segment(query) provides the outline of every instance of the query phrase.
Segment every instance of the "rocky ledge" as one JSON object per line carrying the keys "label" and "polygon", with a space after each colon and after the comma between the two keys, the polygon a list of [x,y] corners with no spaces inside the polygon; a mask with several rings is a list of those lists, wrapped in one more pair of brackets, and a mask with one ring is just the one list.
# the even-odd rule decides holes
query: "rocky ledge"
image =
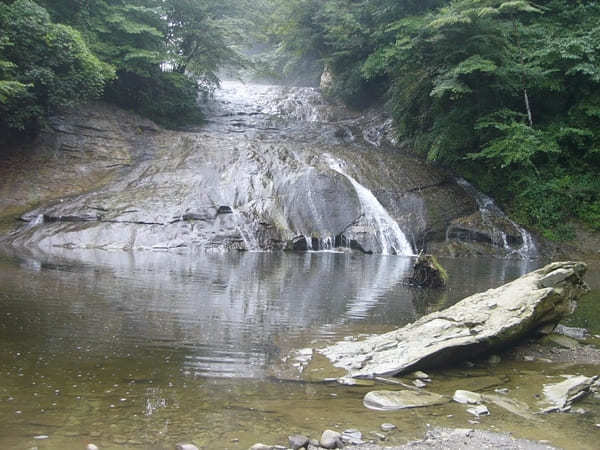
{"label": "rocky ledge", "polygon": [[430,314],[407,326],[382,335],[373,336],[361,341],[343,341],[316,351],[326,356],[336,367],[344,368],[350,377],[370,377],[390,375],[442,365],[450,360],[453,364],[463,359],[472,358],[487,351],[504,347],[535,331],[550,332],[561,318],[574,310],[578,298],[589,289],[582,278],[586,270],[586,264],[578,262],[555,262],[498,288],[489,290],[466,298],[446,310]]}

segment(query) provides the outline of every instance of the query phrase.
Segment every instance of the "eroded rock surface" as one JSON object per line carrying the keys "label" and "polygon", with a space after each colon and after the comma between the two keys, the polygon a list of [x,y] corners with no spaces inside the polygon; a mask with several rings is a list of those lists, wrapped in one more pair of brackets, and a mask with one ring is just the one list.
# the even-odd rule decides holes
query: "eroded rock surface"
{"label": "eroded rock surface", "polygon": [[[388,122],[372,115],[361,116],[327,104],[317,91],[309,89],[231,85],[224,84],[224,96],[209,109],[209,124],[186,132],[167,131],[113,107],[97,104],[52,119],[50,129],[28,149],[15,149],[13,160],[0,163],[0,203],[10,214],[37,206],[21,217],[28,224],[9,239],[12,244],[49,250],[55,247],[78,248],[173,250],[182,248],[260,250],[347,247],[373,253],[395,253],[399,250],[382,239],[400,229],[408,241],[411,254],[434,240],[445,240],[450,222],[478,210],[474,197],[449,176],[393,148]],[[363,188],[371,193],[377,207],[366,206]],[[9,176],[19,166],[24,167],[22,175]]]}
{"label": "eroded rock surface", "polygon": [[346,369],[351,377],[365,377],[393,375],[412,370],[438,366],[450,361],[454,364],[461,359],[472,358],[484,352],[511,344],[535,330],[545,326],[555,324],[565,315],[573,311],[577,298],[588,290],[582,278],[586,270],[586,264],[575,262],[557,262],[537,270],[501,287],[468,297],[448,309],[430,314],[403,328],[381,335],[374,336],[362,341],[343,341],[317,351],[330,359],[335,366]]}

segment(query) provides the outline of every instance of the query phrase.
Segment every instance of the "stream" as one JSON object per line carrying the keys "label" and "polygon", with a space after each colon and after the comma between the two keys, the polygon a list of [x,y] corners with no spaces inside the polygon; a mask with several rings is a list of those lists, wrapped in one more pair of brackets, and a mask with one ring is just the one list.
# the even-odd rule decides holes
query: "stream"
{"label": "stream", "polygon": [[[495,286],[535,268],[535,261],[489,259],[444,259],[451,281],[445,292],[420,290],[404,285],[413,258],[359,255],[351,253],[310,252],[301,254],[247,253],[204,255],[145,252],[67,251],[51,256],[9,254],[0,258],[0,448],[81,449],[90,441],[102,448],[143,448],[172,449],[177,442],[189,441],[205,448],[245,449],[257,442],[286,442],[288,433],[297,432],[318,436],[323,429],[359,428],[365,433],[377,430],[381,423],[392,422],[400,428],[388,438],[387,444],[420,437],[429,424],[463,427],[472,425],[463,405],[454,404],[400,412],[373,412],[362,407],[362,398],[369,388],[340,386],[335,383],[309,383],[283,379],[270,369],[291,349],[338,340],[347,335],[388,331],[435,309],[442,308],[471,293]],[[493,367],[482,361],[472,368],[461,367],[432,372],[433,391],[450,394],[457,388],[490,390],[504,386],[530,401],[545,381],[564,372],[592,375],[597,368],[509,362]],[[586,415],[556,414],[544,418],[542,423],[529,423],[498,408],[480,422],[484,429],[511,431],[517,436],[546,440],[566,448],[593,448],[593,438],[586,432],[598,418],[598,405],[589,400],[580,404],[593,412]]]}
{"label": "stream", "polygon": [[[246,449],[255,443],[287,444],[287,435],[299,433],[318,438],[323,430],[357,428],[369,439],[379,440],[381,423],[394,423],[398,429],[385,434],[385,446],[420,438],[432,425],[511,432],[518,437],[545,441],[566,449],[596,449],[600,410],[597,399],[589,398],[579,403],[585,414],[551,414],[532,422],[490,405],[491,414],[475,423],[463,404],[453,404],[395,412],[368,411],[361,403],[367,391],[393,386],[350,387],[331,382],[309,382],[286,376],[276,368],[291,350],[319,346],[351,336],[387,332],[477,292],[496,287],[543,265],[543,261],[530,258],[527,236],[515,245],[515,258],[474,257],[440,259],[449,274],[449,287],[442,291],[419,289],[407,285],[417,246],[394,219],[380,202],[336,156],[320,154],[306,158],[329,173],[333,181],[356,193],[347,210],[363,212],[345,233],[347,240],[371,232],[363,241],[375,250],[372,255],[352,250],[338,235],[306,234],[303,252],[266,251],[249,213],[254,201],[222,203],[235,208],[217,216],[236,238],[235,245],[207,251],[170,242],[182,242],[194,233],[193,214],[176,208],[164,212],[171,241],[164,245],[150,245],[158,224],[144,232],[150,244],[137,248],[120,247],[111,242],[98,249],[55,247],[54,234],[75,229],[84,236],[92,222],[44,223],[44,214],[34,215],[20,235],[42,236],[49,244],[41,250],[33,246],[0,247],[0,449],[83,449],[90,442],[102,449],[173,449],[178,442],[191,442],[203,449]],[[282,88],[227,82],[208,106],[210,121],[198,132],[198,141],[222,138],[245,148],[256,139],[266,146],[271,142],[316,143],[323,146],[382,145],[385,136],[380,128],[359,130],[349,112],[331,110],[313,90],[305,88],[283,92]],[[457,388],[487,392],[506,387],[513,398],[534,406],[544,383],[561,380],[561,374],[598,375],[598,366],[509,361],[494,366],[485,360],[430,372],[433,392],[451,395]],[[596,296],[600,284],[596,272],[588,274]],[[145,217],[143,211],[131,221],[143,228]],[[287,150],[281,161],[299,165]],[[93,238],[110,239],[101,229]],[[119,216],[109,224],[118,231]],[[112,192],[104,192],[101,200],[107,202]],[[260,161],[249,167],[259,172]],[[296,121],[280,121],[281,114]],[[253,178],[247,184],[256,190]],[[251,251],[222,251],[233,248]]]}

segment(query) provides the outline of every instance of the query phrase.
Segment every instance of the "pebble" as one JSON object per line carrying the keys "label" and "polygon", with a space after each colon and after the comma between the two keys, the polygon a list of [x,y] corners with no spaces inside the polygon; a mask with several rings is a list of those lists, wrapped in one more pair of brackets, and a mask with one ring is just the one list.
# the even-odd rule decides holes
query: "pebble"
{"label": "pebble", "polygon": [[197,448],[194,444],[178,444],[175,446],[175,450],[198,450],[198,446]]}
{"label": "pebble", "polygon": [[468,412],[478,417],[482,415],[489,415],[490,413],[488,409],[485,405],[478,405],[478,406],[471,408],[467,409],[467,413]]}
{"label": "pebble", "polygon": [[373,431],[375,432],[371,432],[370,434],[378,438],[379,440],[384,441],[387,439],[387,436],[384,434],[377,432]]}
{"label": "pebble", "polygon": [[381,430],[385,432],[388,432],[396,429],[397,428],[396,425],[389,423],[384,423],[380,425]]}
{"label": "pebble", "polygon": [[360,445],[365,443],[362,439],[362,434],[359,430],[355,429],[349,429],[344,431],[343,432],[341,438],[343,442],[348,444],[355,445]]}
{"label": "pebble", "polygon": [[417,379],[413,381],[413,384],[418,388],[423,388],[427,386],[427,384],[420,379]]}
{"label": "pebble", "polygon": [[256,443],[258,444],[254,444],[251,448],[250,446],[250,450],[272,450],[272,446],[260,443]]}
{"label": "pebble", "polygon": [[94,444],[91,443],[86,446],[86,450],[99,450],[99,447]]}
{"label": "pebble", "polygon": [[324,448],[329,449],[342,448],[343,446],[341,439],[341,433],[331,430],[325,430],[322,435],[320,441],[320,446]]}
{"label": "pebble", "polygon": [[290,446],[293,450],[297,450],[301,448],[307,447],[309,443],[309,438],[303,435],[290,435],[292,436],[288,436],[288,441]]}
{"label": "pebble", "polygon": [[420,371],[416,371],[411,374],[412,377],[418,379],[430,379],[430,377],[427,373]]}
{"label": "pebble", "polygon": [[34,436],[33,439],[38,440],[44,440],[49,438],[49,436],[47,435],[37,435],[39,436]]}

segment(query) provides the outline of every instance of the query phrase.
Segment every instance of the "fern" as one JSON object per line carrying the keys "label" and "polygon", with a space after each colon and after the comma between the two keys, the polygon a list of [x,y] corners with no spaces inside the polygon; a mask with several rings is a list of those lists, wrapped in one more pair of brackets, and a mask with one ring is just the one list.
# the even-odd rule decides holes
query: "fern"
{"label": "fern", "polygon": [[5,80],[0,80],[0,103],[4,104],[11,99],[19,96],[25,92],[28,88],[32,86],[31,84],[24,84],[17,81]]}

